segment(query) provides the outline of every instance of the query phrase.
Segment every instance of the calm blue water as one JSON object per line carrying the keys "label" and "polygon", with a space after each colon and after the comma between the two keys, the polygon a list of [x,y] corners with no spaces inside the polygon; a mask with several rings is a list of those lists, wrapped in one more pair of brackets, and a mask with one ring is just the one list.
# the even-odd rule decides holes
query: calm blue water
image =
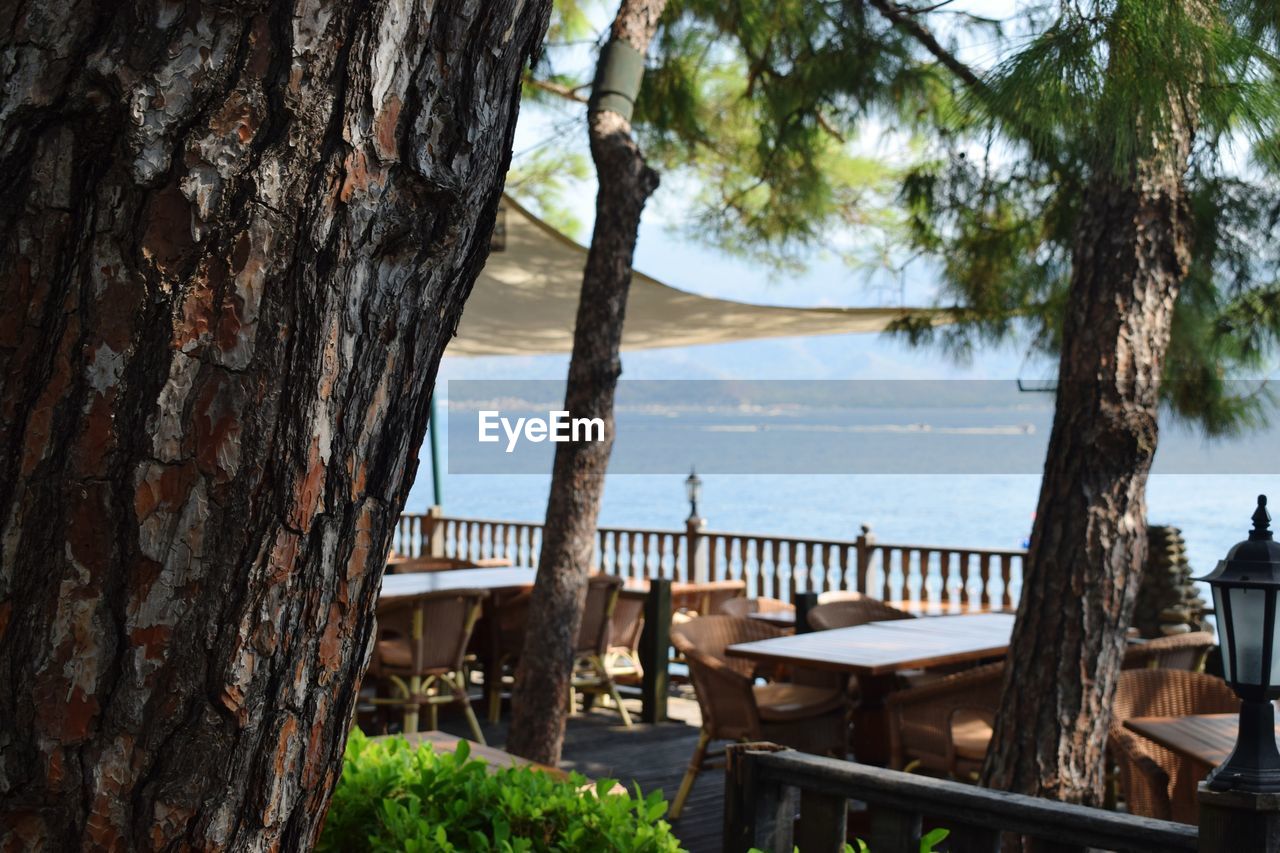
{"label": "calm blue water", "polygon": [[[869,524],[880,541],[996,548],[1021,547],[1029,534],[1040,478],[1030,475],[714,475],[705,475],[700,512],[713,530],[785,534],[854,539],[861,524]],[[1256,494],[1267,492],[1280,497],[1280,476],[1153,475],[1148,492],[1150,522],[1181,527],[1195,571],[1205,573],[1248,531]],[[448,515],[539,521],[543,520],[550,476],[446,475],[444,505]],[[682,475],[610,475],[602,509],[601,524],[681,529],[688,513]],[[425,457],[406,508],[423,512],[431,503],[429,457]]]}
{"label": "calm blue water", "polygon": [[[1015,391],[1007,405],[995,405],[990,383],[952,384],[946,390],[980,390],[982,405],[868,406],[838,412],[820,407],[748,412],[710,404],[619,407],[617,440],[600,519],[604,525],[681,529],[688,512],[683,483],[690,462],[697,462],[704,484],[700,510],[710,530],[853,539],[867,523],[880,541],[963,547],[1017,548],[1029,537],[1052,414],[1051,399],[1029,407]],[[1185,427],[1165,426],[1148,492],[1150,523],[1175,525],[1183,531],[1194,571],[1205,574],[1248,530],[1257,494],[1268,493],[1280,502],[1280,426],[1210,445]],[[494,444],[476,444],[476,409],[467,410],[462,391],[469,387],[452,380],[454,403],[440,427],[448,450],[443,502],[448,515],[541,522],[545,514],[552,444],[533,445],[506,456]],[[691,394],[713,394],[716,386],[693,383],[631,383],[628,390],[686,403]],[[407,502],[408,511],[423,511],[432,503],[429,452],[424,446],[418,478]],[[823,383],[791,384],[782,389],[795,398]],[[902,386],[872,382],[865,387],[878,394],[888,387],[899,400]],[[542,386],[534,382],[516,387],[527,400]],[[780,473],[829,469],[847,474]],[[887,461],[878,467],[858,464],[866,459]],[[1010,425],[1027,425],[1027,430],[1006,430]]]}

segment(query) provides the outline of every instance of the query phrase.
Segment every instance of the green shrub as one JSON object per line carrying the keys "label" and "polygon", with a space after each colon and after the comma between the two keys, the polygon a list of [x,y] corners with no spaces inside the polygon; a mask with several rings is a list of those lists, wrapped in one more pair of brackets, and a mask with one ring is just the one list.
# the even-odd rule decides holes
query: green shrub
{"label": "green shrub", "polygon": [[[936,853],[936,846],[948,837],[950,833],[949,829],[937,828],[922,836],[919,848],[920,853]],[[866,844],[860,839],[856,839],[854,844],[844,844],[843,853],[872,853]],[[748,853],[764,853],[766,852],[754,847]],[[792,853],[805,853],[796,846]]]}
{"label": "green shrub", "polygon": [[602,779],[594,790],[579,791],[589,781],[574,773],[567,782],[529,768],[511,767],[492,773],[484,762],[470,758],[466,742],[460,743],[456,753],[434,752],[428,744],[415,749],[402,738],[372,741],[356,730],[348,741],[342,775],[336,787],[317,851],[476,851],[677,851],[681,848],[662,817],[668,808],[659,791],[646,796],[608,793],[616,782]]}

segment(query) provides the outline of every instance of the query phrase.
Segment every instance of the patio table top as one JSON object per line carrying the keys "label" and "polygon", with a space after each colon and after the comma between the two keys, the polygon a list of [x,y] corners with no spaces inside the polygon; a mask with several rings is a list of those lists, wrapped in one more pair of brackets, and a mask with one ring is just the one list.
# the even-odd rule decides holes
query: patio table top
{"label": "patio table top", "polygon": [[970,615],[954,615],[871,623],[854,627],[786,636],[730,646],[725,652],[730,655],[754,660],[869,675],[885,675],[904,670],[972,661],[1001,656],[1007,652],[1014,621],[1014,615],[986,613]]}
{"label": "patio table top", "polygon": [[[883,603],[896,609],[918,616],[970,615],[986,613],[1013,613],[1016,608],[998,607],[989,604],[973,603],[965,603],[958,601],[896,600]],[[748,618],[774,625],[778,627],[794,627],[796,618],[794,609],[779,611],[757,612],[748,614]]]}
{"label": "patio table top", "polygon": [[527,587],[533,584],[537,570],[526,568],[479,568],[454,570],[384,575],[380,598],[387,599],[455,589],[486,589],[491,591]]}
{"label": "patio table top", "polygon": [[1176,717],[1137,717],[1125,721],[1125,727],[1157,743],[1178,755],[1202,765],[1206,771],[1224,762],[1235,746],[1238,732],[1238,714],[1220,714],[1192,715]]}

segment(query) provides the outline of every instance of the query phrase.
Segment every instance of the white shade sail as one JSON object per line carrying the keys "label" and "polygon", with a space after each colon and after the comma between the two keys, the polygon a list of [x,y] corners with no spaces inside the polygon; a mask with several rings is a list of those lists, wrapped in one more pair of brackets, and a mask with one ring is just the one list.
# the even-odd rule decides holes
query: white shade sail
{"label": "white shade sail", "polygon": [[[508,197],[504,199],[505,246],[491,253],[466,305],[456,338],[447,347],[446,356],[529,355],[571,352],[575,319],[587,249],[540,220]],[[756,305],[689,294],[637,272],[633,276],[627,309],[623,348],[634,350],[769,338],[877,332],[904,315],[930,315],[939,321],[943,313],[928,309],[882,308],[796,308]]]}

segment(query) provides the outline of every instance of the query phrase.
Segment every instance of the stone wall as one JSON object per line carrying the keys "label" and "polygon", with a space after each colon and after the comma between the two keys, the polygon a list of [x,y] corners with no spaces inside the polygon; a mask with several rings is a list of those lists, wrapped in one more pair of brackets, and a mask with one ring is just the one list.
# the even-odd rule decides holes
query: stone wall
{"label": "stone wall", "polygon": [[1149,544],[1148,559],[1133,618],[1133,625],[1145,639],[1205,629],[1204,611],[1206,604],[1192,579],[1193,573],[1186,556],[1185,542],[1179,529],[1171,526],[1150,526],[1148,530]]}

